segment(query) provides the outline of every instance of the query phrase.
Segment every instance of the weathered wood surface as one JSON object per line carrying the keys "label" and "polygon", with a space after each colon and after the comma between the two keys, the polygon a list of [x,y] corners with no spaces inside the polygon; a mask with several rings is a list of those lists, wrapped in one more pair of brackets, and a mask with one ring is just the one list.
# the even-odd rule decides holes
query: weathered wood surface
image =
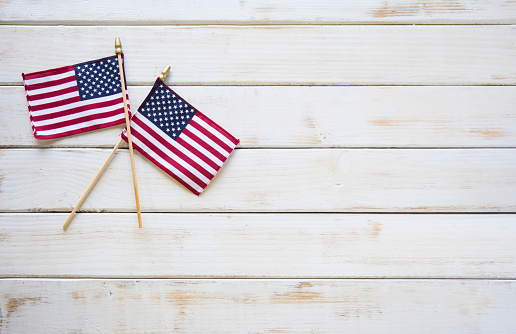
{"label": "weathered wood surface", "polygon": [[[113,54],[113,36],[120,36],[126,55],[126,72],[129,84],[151,84],[166,65],[172,65],[172,75],[168,82],[185,85],[480,85],[516,85],[516,50],[514,46],[516,27],[510,25],[446,26],[408,26],[398,25],[376,26],[288,26],[94,26],[0,26],[0,51],[2,55],[0,84],[21,84],[21,72],[30,72],[77,63]],[[27,47],[38,52],[38,57],[27,57]]]}
{"label": "weathered wood surface", "polygon": [[94,277],[185,278],[189,277],[218,278],[365,278],[516,278],[516,215],[496,214],[474,215],[397,214],[393,215],[369,214],[161,214],[143,214],[144,229],[137,229],[136,214],[104,214],[84,213],[76,215],[67,232],[60,228],[68,214],[0,214],[0,277]]}
{"label": "weathered wood surface", "polygon": [[301,0],[276,1],[272,0],[220,0],[215,2],[207,0],[195,1],[182,0],[169,2],[126,0],[81,2],[79,8],[74,1],[60,1],[56,0],[41,2],[26,0],[5,0],[0,8],[0,22],[11,24],[26,24],[109,25],[113,24],[134,25],[150,24],[157,25],[186,24],[364,24],[415,24],[512,24],[516,23],[516,3],[505,0],[431,0],[424,1],[396,0],[348,0],[344,2],[337,0],[321,0],[317,1]]}
{"label": "weathered wood surface", "polygon": [[[243,150],[237,149],[203,194],[197,197],[139,154],[134,154],[142,212],[393,212],[516,212],[516,149],[393,149],[263,149]],[[70,211],[83,193],[108,155],[110,150],[88,149],[10,149],[0,151],[0,164],[2,168],[0,190],[0,210],[4,212],[21,211]],[[93,211],[135,211],[128,151],[120,149],[97,185],[83,204],[82,209]]]}
{"label": "weathered wood surface", "polygon": [[2,281],[3,292],[0,299],[2,332],[59,333],[123,332],[138,333],[164,332],[185,333],[318,333],[358,332],[378,333],[511,333],[516,325],[515,314],[516,285],[515,281],[482,280],[259,280],[49,280],[7,279]]}
{"label": "weathered wood surface", "polygon": [[[0,261],[0,333],[164,332],[193,333],[249,332],[256,333],[510,333],[516,326],[516,251],[516,144],[516,2],[503,0],[455,0],[273,1],[269,0],[173,1],[50,1],[6,0],[0,6]],[[173,67],[167,83],[242,140],[228,164],[200,198],[193,195],[137,154],[136,166],[142,202],[144,228],[138,230],[127,149],[120,150],[82,209],[98,213],[79,213],[65,233],[60,227],[116,142],[119,127],[53,141],[37,142],[31,135],[20,74],[112,55],[115,35],[123,40],[132,106],[135,110],[153,81],[166,64]]]}
{"label": "weathered wood surface", "polygon": [[[508,147],[516,147],[516,86],[423,86],[338,86],[310,87],[272,86],[233,86],[229,87],[211,86],[182,86],[173,88],[191,103],[241,139],[240,148],[275,147]],[[32,134],[23,87],[4,87],[0,88],[0,123],[0,147],[113,147],[121,127],[116,127],[55,140],[36,140]],[[128,88],[133,111],[137,108],[150,90],[150,86],[132,86]]]}

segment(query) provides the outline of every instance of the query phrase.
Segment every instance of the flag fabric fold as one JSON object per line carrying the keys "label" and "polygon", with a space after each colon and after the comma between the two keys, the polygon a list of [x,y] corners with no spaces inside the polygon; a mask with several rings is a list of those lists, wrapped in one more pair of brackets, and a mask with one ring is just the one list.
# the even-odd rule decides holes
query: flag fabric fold
{"label": "flag fabric fold", "polygon": [[113,56],[69,66],[31,73],[22,73],[32,128],[36,139],[49,139],[58,138],[125,123],[125,116],[119,68],[117,56]]}
{"label": "flag fabric fold", "polygon": [[[130,121],[131,135],[134,148],[160,168],[171,176],[188,189],[197,195],[201,194],[222,166],[239,142],[236,138],[195,108],[166,85],[158,78],[150,92]],[[126,128],[122,133],[122,138],[127,141]]]}

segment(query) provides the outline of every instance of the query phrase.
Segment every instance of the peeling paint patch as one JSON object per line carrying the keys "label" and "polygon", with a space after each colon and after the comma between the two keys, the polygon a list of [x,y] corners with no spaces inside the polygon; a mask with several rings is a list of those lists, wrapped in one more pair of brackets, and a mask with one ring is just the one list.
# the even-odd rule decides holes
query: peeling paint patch
{"label": "peeling paint patch", "polygon": [[7,311],[6,318],[9,318],[11,314],[17,310],[17,309],[23,305],[28,302],[36,302],[41,300],[41,297],[28,297],[16,298],[10,297],[7,295],[4,297],[7,299],[6,308],[7,306]]}
{"label": "peeling paint patch", "polygon": [[255,144],[259,143],[259,137],[255,136],[250,136],[252,137],[246,137],[243,141],[247,144]]}
{"label": "peeling paint patch", "polygon": [[308,128],[315,129],[316,127],[315,123],[312,117],[308,116],[305,118],[305,122]]}
{"label": "peeling paint patch", "polygon": [[382,230],[383,225],[381,223],[377,222],[371,222],[372,228],[372,230],[370,234],[373,237],[378,237],[380,234]]}
{"label": "peeling paint patch", "polygon": [[379,119],[371,121],[374,125],[381,126],[392,126],[399,125],[400,121],[401,122],[403,121],[388,119]]}
{"label": "peeling paint patch", "polygon": [[391,5],[387,2],[383,2],[385,3],[379,8],[373,11],[372,13],[374,17],[381,18],[389,17],[404,16],[412,16],[416,15],[419,10],[417,5]]}
{"label": "peeling paint patch", "polygon": [[198,304],[200,299],[201,300],[203,299],[199,296],[188,292],[177,290],[179,291],[174,291],[167,294],[167,298],[175,304],[179,306],[192,305]]}
{"label": "peeling paint patch", "polygon": [[305,136],[303,137],[299,140],[299,144],[321,144],[322,142],[322,140],[318,137],[315,135],[313,136]]}
{"label": "peeling paint patch", "polygon": [[395,17],[406,16],[427,15],[447,13],[453,13],[459,11],[463,11],[468,10],[457,1],[444,0],[446,1],[422,1],[407,3],[392,4],[388,1],[384,1],[381,7],[371,12],[374,17],[380,18]]}
{"label": "peeling paint patch", "polygon": [[313,286],[313,284],[309,282],[302,282],[298,284],[297,287],[298,288],[314,287]]}
{"label": "peeling paint patch", "polygon": [[469,132],[481,136],[487,139],[496,139],[504,136],[506,135],[502,132],[498,130],[492,129],[474,129]]}
{"label": "peeling paint patch", "polygon": [[326,303],[321,293],[316,292],[304,291],[294,291],[281,294],[277,294],[272,297],[272,302],[278,304],[295,304],[299,303],[303,304],[308,303]]}
{"label": "peeling paint patch", "polygon": [[75,300],[85,300],[86,298],[86,297],[82,295],[78,292],[77,293],[76,291],[72,293],[72,298]]}

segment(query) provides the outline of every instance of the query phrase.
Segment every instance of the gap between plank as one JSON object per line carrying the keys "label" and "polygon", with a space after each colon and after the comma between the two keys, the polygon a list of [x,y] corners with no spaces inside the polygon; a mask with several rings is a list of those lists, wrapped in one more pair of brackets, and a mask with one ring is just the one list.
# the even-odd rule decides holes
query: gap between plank
{"label": "gap between plank", "polygon": [[474,278],[476,277],[317,277],[303,276],[295,277],[291,277],[243,276],[235,276],[231,277],[227,276],[162,276],[156,277],[134,276],[81,276],[70,275],[66,276],[50,275],[39,275],[17,276],[14,275],[10,276],[0,276],[0,281],[5,280],[40,280],[44,279],[53,280],[137,280],[229,280],[241,280],[250,281],[254,280],[258,281],[265,280],[310,280],[314,281],[318,280],[322,281],[335,280],[363,280],[385,281],[389,280],[393,281],[412,280],[425,281],[423,280],[433,281],[437,280],[454,281],[515,281],[516,277]]}
{"label": "gap between plank", "polygon": [[108,22],[89,20],[90,24],[79,23],[75,20],[70,21],[64,20],[59,22],[42,20],[36,21],[22,21],[0,21],[0,26],[27,26],[54,27],[63,25],[77,27],[125,26],[150,26],[154,27],[158,26],[173,27],[187,26],[190,27],[216,26],[258,26],[292,26],[296,27],[301,26],[508,26],[515,25],[516,21],[512,22],[476,22],[462,23],[458,22],[442,23],[417,23],[407,21],[403,22],[375,21],[339,22],[323,22],[311,23],[308,21],[283,21],[279,20],[275,21],[260,21],[244,23],[240,21],[196,21],[194,24],[187,21],[171,23],[166,21],[160,22],[144,22],[134,21],[128,24],[124,21],[112,21]]}
{"label": "gap between plank", "polygon": [[[289,215],[297,214],[302,215],[316,214],[321,215],[408,215],[515,215],[516,212],[476,211],[439,211],[417,212],[385,211],[325,211],[321,212],[315,211],[261,211],[254,212],[246,211],[171,211],[167,212],[163,211],[142,211],[143,214],[160,214],[183,215],[216,215],[214,214],[227,215],[235,214],[242,215],[278,215],[282,214]],[[24,211],[0,211],[0,214],[10,214],[14,215],[27,214],[69,214],[70,210],[64,210],[60,211],[56,210],[29,209]],[[102,209],[102,211],[90,210],[78,210],[77,213],[86,214],[135,214],[135,211],[110,211]]]}

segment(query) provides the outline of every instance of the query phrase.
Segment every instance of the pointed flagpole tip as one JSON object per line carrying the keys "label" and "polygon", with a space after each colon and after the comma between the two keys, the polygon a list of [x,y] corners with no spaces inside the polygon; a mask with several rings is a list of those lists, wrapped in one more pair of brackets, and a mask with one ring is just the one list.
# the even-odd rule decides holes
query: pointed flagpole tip
{"label": "pointed flagpole tip", "polygon": [[122,54],[122,47],[121,42],[119,37],[116,37],[115,40],[115,53],[118,54]]}
{"label": "pointed flagpole tip", "polygon": [[167,66],[161,73],[160,78],[163,82],[164,80],[168,75],[170,71],[171,67],[169,66]]}

